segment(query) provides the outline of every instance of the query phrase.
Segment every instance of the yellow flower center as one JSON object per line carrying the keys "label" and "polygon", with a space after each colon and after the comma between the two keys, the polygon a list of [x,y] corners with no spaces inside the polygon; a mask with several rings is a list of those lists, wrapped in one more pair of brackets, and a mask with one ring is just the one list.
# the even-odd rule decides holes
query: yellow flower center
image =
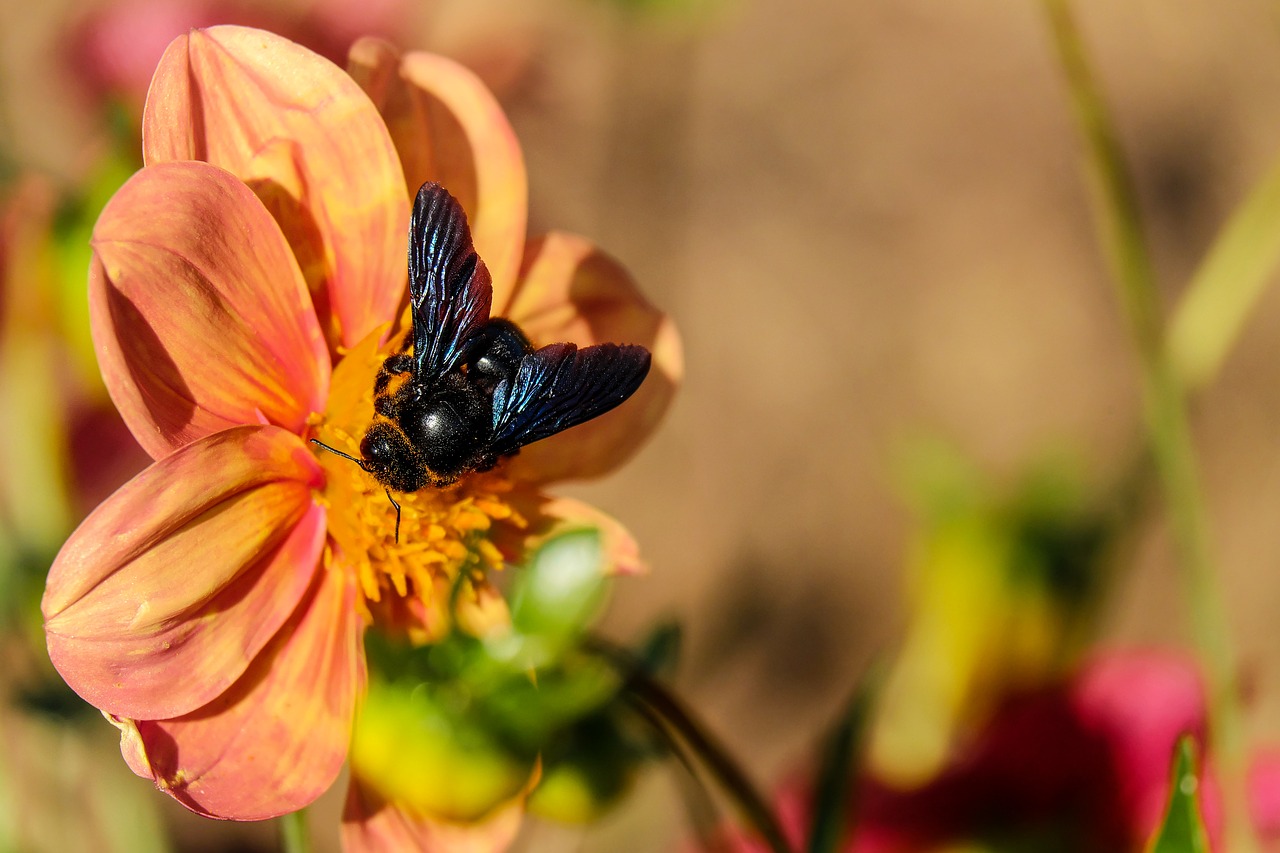
{"label": "yellow flower center", "polygon": [[[481,630],[505,619],[505,607],[485,579],[488,572],[503,567],[503,556],[492,540],[499,524],[518,532],[526,523],[506,500],[513,487],[500,470],[465,476],[455,485],[443,488],[428,487],[417,492],[393,494],[400,508],[398,541],[396,536],[397,512],[383,486],[356,463],[311,444],[327,477],[321,498],[328,507],[326,564],[352,571],[359,585],[361,610],[368,620],[407,632],[412,639],[422,642],[438,639],[449,626],[454,609],[470,630]],[[379,349],[378,331],[340,358],[333,371],[327,412],[311,417],[310,437],[359,459],[359,443],[374,419],[373,389],[376,376],[386,358],[395,352],[400,334]]]}

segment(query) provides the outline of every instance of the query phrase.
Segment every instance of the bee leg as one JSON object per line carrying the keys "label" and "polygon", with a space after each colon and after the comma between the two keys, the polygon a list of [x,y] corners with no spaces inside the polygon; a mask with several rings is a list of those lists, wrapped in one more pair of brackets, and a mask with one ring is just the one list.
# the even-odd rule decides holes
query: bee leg
{"label": "bee leg", "polygon": [[413,357],[404,353],[393,355],[384,360],[381,371],[393,374],[403,374],[411,371],[413,367]]}
{"label": "bee leg", "polygon": [[383,363],[376,377],[374,389],[375,394],[381,394],[391,380],[392,376],[405,374],[411,371],[413,367],[413,357],[402,353],[387,358]]}
{"label": "bee leg", "polygon": [[395,507],[396,513],[395,536],[395,541],[398,545],[399,539],[399,533],[401,517],[401,507],[390,494],[389,489],[385,489],[386,494],[391,504]]}

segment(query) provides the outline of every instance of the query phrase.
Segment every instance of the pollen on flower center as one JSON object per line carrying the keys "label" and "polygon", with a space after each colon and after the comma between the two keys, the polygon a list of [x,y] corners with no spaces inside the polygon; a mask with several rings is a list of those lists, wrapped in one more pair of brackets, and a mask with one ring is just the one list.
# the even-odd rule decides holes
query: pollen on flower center
{"label": "pollen on flower center", "polygon": [[[365,614],[370,620],[393,620],[420,639],[431,640],[448,624],[448,599],[457,577],[464,571],[477,582],[487,570],[502,568],[502,555],[489,538],[496,523],[522,528],[525,523],[504,498],[513,487],[499,471],[465,477],[454,486],[393,495],[401,508],[398,542],[396,535],[396,511],[382,485],[352,461],[316,448],[327,478],[322,497],[328,507],[326,563],[355,573]],[[336,449],[358,456],[360,440],[373,421],[373,387],[377,372],[395,345],[378,346],[378,332],[353,348],[335,365],[326,413],[312,417],[310,435]]]}

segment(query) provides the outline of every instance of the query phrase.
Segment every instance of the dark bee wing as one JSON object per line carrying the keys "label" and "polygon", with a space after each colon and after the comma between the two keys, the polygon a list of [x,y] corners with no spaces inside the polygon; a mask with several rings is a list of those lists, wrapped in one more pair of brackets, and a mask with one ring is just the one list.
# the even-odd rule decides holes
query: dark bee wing
{"label": "dark bee wing", "polygon": [[415,201],[410,227],[408,270],[413,325],[414,377],[420,381],[433,381],[457,368],[465,355],[467,342],[489,319],[492,296],[491,277],[475,251],[465,214],[460,204],[438,183],[426,183],[420,188]]}
{"label": "dark bee wing", "polygon": [[606,343],[580,349],[572,343],[559,343],[543,347],[523,357],[514,377],[502,380],[494,391],[494,453],[499,456],[513,453],[521,447],[587,421],[616,407],[638,389],[650,368],[650,353],[641,346]]}

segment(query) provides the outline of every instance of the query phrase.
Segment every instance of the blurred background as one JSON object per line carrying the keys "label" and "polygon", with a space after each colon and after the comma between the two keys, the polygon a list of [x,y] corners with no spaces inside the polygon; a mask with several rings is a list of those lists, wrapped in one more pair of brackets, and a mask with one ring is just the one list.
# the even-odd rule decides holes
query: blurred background
{"label": "blurred background", "polygon": [[[661,617],[679,618],[688,642],[676,686],[763,784],[795,769],[875,654],[892,657],[910,623],[908,563],[928,516],[915,474],[922,452],[957,458],[991,496],[1014,495],[1028,472],[1051,458],[1088,505],[1116,491],[1132,469],[1142,437],[1136,366],[1097,241],[1077,134],[1040,6],[1032,3],[810,0],[427,0],[348,3],[191,4],[203,17],[183,18],[176,3],[21,3],[0,1],[0,147],[9,176],[40,174],[55,188],[87,185],[107,145],[104,93],[137,112],[142,90],[101,58],[132,44],[144,81],[169,36],[189,26],[223,20],[267,25],[336,56],[361,31],[390,32],[402,47],[438,50],[474,67],[498,93],[523,143],[531,184],[531,233],[556,228],[584,234],[624,262],[653,301],[676,318],[684,339],[688,375],[659,435],[618,475],[571,489],[622,519],[640,542],[652,572],[617,584],[603,631],[629,641]],[[1173,305],[1223,221],[1280,154],[1280,6],[1270,0],[1080,1],[1073,3],[1138,187],[1150,246],[1167,303]],[[1280,291],[1263,296],[1215,383],[1194,398],[1194,430],[1219,569],[1249,695],[1248,729],[1256,742],[1280,741],[1280,652],[1274,631],[1280,600]],[[1106,643],[1187,646],[1184,609],[1159,508],[1139,510],[1107,577],[1108,594],[1089,617]],[[681,835],[662,774],[650,774],[620,811],[585,833],[536,824],[526,832],[525,849],[668,850]],[[164,819],[177,822],[183,850],[270,849],[274,833],[262,827],[212,828],[156,795]],[[149,788],[119,764],[121,784]],[[102,724],[108,764],[115,733]]]}

